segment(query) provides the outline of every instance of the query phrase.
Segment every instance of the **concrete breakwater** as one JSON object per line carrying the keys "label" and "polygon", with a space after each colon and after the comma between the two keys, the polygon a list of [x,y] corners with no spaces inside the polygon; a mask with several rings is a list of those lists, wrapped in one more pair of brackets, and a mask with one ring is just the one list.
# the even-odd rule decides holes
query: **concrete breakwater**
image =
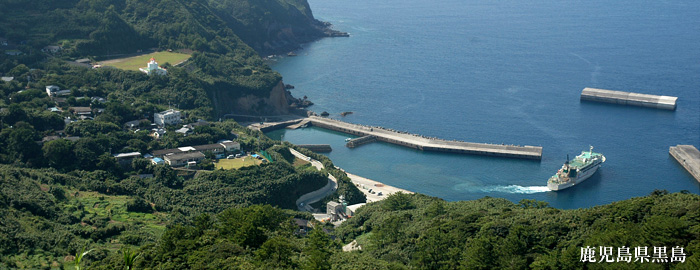
{"label": "concrete breakwater", "polygon": [[346,143],[346,146],[350,148],[354,148],[359,146],[373,142],[375,142],[377,140],[376,136],[372,135],[369,135],[365,136],[357,138],[351,140]]}
{"label": "concrete breakwater", "polygon": [[505,145],[464,142],[462,141],[450,141],[386,129],[381,127],[372,127],[348,123],[337,120],[313,116],[308,118],[310,125],[322,128],[341,132],[361,137],[369,136],[373,136],[375,140],[386,142],[423,151],[433,151],[453,153],[471,154],[515,158],[531,159],[540,160],[542,153],[542,147],[536,146],[527,146]]}
{"label": "concrete breakwater", "polygon": [[263,132],[267,132],[287,127],[294,126],[298,124],[304,120],[305,119],[294,119],[292,120],[285,121],[279,122],[264,122],[256,123],[249,125],[248,124],[248,128],[256,130],[259,130]]}
{"label": "concrete breakwater", "polygon": [[304,148],[314,152],[322,153],[331,152],[332,150],[331,146],[327,144],[299,144],[298,147]]}
{"label": "concrete breakwater", "polygon": [[669,150],[670,155],[686,169],[696,180],[700,182],[700,151],[692,145],[678,145],[676,146],[671,146]]}
{"label": "concrete breakwater", "polygon": [[583,101],[588,101],[608,103],[653,108],[659,109],[674,110],[676,109],[676,105],[677,97],[652,95],[628,92],[589,88],[583,88],[580,99]]}

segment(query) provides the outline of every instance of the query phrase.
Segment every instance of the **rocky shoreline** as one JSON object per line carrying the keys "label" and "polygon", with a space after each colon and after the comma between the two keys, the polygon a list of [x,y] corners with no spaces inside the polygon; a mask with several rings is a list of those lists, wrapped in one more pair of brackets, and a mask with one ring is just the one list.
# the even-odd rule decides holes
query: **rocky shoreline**
{"label": "rocky shoreline", "polygon": [[253,44],[253,48],[262,56],[297,56],[294,52],[302,48],[303,44],[313,42],[326,37],[350,37],[349,33],[332,29],[332,24],[328,22],[324,22],[314,19],[303,27],[288,25],[271,24],[267,29],[268,33],[272,33],[271,39],[264,42],[264,44]]}

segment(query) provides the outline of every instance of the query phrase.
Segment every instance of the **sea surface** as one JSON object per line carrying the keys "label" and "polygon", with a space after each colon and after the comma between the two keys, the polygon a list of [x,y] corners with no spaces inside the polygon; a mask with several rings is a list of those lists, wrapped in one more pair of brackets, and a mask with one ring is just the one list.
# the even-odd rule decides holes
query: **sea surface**
{"label": "sea surface", "polygon": [[[307,96],[316,104],[309,109],[317,112],[328,111],[331,117],[354,123],[385,127],[430,136],[474,142],[543,146],[543,157],[541,161],[423,152],[384,143],[373,143],[350,150],[344,146],[347,135],[315,128],[273,131],[268,136],[296,143],[332,144],[333,151],[327,154],[336,165],[356,174],[394,186],[452,201],[477,199],[486,196],[507,198],[515,203],[525,198],[545,201],[558,208],[589,207],[649,194],[656,189],[700,193],[700,185],[668,153],[670,146],[680,144],[700,145],[700,2],[693,0],[546,1],[434,0],[308,0],[316,18],[333,23],[335,29],[351,33],[350,38],[327,38],[305,45],[296,57],[280,57],[270,65],[284,76],[284,82],[296,86],[292,93],[298,97]],[[558,192],[546,191],[546,180],[562,166],[568,155],[572,158],[590,146],[607,157],[603,167],[591,178],[576,187]],[[581,102],[579,98],[583,87],[591,87],[663,95],[678,96],[677,111]],[[351,115],[340,117],[343,111],[353,111]]]}

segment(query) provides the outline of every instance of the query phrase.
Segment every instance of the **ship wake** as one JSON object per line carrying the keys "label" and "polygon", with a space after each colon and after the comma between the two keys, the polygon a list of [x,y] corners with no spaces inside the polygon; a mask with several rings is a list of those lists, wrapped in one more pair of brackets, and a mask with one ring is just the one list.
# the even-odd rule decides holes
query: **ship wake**
{"label": "ship wake", "polygon": [[546,192],[550,190],[545,186],[529,186],[509,185],[507,186],[500,185],[496,186],[486,186],[481,188],[481,192],[498,192],[502,193],[523,194],[530,194]]}

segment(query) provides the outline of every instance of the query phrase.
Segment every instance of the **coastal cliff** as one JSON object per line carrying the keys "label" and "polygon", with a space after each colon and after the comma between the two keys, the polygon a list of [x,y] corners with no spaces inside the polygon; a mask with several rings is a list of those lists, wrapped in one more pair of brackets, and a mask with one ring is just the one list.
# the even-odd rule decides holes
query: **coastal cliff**
{"label": "coastal cliff", "polygon": [[216,7],[217,12],[244,42],[262,55],[285,53],[299,48],[300,44],[309,42],[324,37],[331,37],[348,36],[347,33],[332,30],[329,23],[322,22],[314,18],[308,2],[304,0],[261,0],[257,1],[241,0],[225,0],[221,1],[210,1],[211,5]]}
{"label": "coastal cliff", "polygon": [[240,96],[234,91],[219,90],[210,92],[210,97],[214,106],[215,110],[219,116],[227,114],[254,115],[277,115],[289,113],[289,102],[287,92],[284,87],[284,83],[280,80],[269,92],[269,96],[261,96],[254,94],[248,94]]}

